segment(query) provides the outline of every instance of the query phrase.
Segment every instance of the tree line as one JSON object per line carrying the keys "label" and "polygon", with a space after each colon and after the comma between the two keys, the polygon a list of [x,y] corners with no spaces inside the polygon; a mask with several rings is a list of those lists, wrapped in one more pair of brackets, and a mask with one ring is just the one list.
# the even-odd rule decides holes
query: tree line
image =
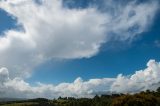
{"label": "tree line", "polygon": [[83,98],[65,97],[60,97],[57,99],[49,100],[44,98],[40,98],[27,100],[19,101],[1,102],[1,105],[4,106],[160,106],[160,87],[156,90],[158,91],[152,91],[148,90],[144,92],[145,91],[139,92],[141,93],[131,94],[121,94],[103,95],[99,96],[97,95],[93,98]]}

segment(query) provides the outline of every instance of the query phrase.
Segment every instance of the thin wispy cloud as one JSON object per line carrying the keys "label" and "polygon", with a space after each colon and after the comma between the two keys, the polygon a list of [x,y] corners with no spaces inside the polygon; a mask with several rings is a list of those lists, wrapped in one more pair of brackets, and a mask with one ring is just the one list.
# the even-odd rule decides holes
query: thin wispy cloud
{"label": "thin wispy cloud", "polygon": [[155,40],[157,41],[154,41],[154,45],[159,48],[160,46],[160,41],[159,40]]}

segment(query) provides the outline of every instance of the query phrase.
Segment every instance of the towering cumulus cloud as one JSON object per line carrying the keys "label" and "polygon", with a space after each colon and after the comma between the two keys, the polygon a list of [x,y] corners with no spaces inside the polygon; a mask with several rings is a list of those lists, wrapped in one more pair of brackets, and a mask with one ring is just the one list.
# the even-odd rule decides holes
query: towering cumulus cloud
{"label": "towering cumulus cloud", "polygon": [[89,6],[88,8],[80,9],[70,9],[62,6],[62,0],[41,0],[41,3],[38,3],[34,0],[0,0],[0,8],[7,12],[12,17],[17,19],[17,24],[21,30],[9,30],[4,33],[0,39],[0,65],[9,69],[12,78],[17,75],[28,76],[34,67],[48,60],[53,59],[69,59],[84,58],[88,58],[98,53],[101,45],[106,42],[112,37],[117,38],[120,40],[126,40],[134,38],[138,33],[144,32],[151,22],[158,7],[157,2],[148,2],[141,4],[134,2],[130,2],[125,5],[115,3],[111,0],[110,2],[106,2],[105,6],[109,8],[106,12],[102,12],[95,6]]}
{"label": "towering cumulus cloud", "polygon": [[[0,0],[0,8],[5,11],[13,18],[17,20],[18,29],[13,29],[5,31],[3,35],[1,35],[0,40],[0,67],[5,67],[0,69],[0,83],[1,90],[0,92],[2,96],[10,96],[10,94],[23,96],[26,97],[42,96],[49,97],[62,95],[63,96],[83,96],[85,95],[90,96],[96,91],[102,90],[109,89],[111,84],[113,90],[121,92],[125,90],[121,84],[127,82],[134,88],[137,84],[137,80],[144,82],[149,80],[150,75],[155,79],[153,83],[157,83],[159,80],[155,73],[158,73],[159,69],[159,63],[154,62],[149,63],[148,67],[146,70],[138,72],[130,78],[127,78],[121,75],[116,78],[94,79],[84,82],[80,77],[73,83],[63,83],[56,86],[52,85],[48,85],[40,84],[36,87],[32,87],[22,79],[29,77],[34,68],[39,65],[49,60],[54,59],[66,59],[89,58],[95,55],[100,51],[100,48],[104,42],[105,43],[113,38],[123,41],[130,41],[141,33],[145,31],[150,25],[159,6],[156,1],[148,1],[142,4],[135,1],[129,2],[127,4],[115,3],[111,0],[108,0],[111,2],[105,2],[104,8],[103,6],[104,12],[95,5],[92,5],[82,9],[76,8],[71,9],[63,6],[62,0],[39,0],[42,2],[37,4],[36,0]],[[148,88],[147,85],[142,85],[138,90]],[[145,74],[145,77],[141,79],[138,75]],[[67,88],[65,92],[63,88]],[[150,72],[153,74],[146,74]],[[154,70],[150,71],[150,68]]]}
{"label": "towering cumulus cloud", "polygon": [[21,26],[23,30],[12,30],[6,31],[4,36],[0,40],[0,57],[1,55],[0,65],[8,68],[14,72],[12,73],[21,74],[27,74],[35,66],[50,59],[71,59],[87,57],[86,58],[93,56],[99,51],[99,48],[104,41],[105,43],[105,27],[102,25],[107,21],[108,17],[103,14],[99,13],[95,8],[89,8],[81,10],[74,9],[70,10],[70,9],[63,8],[61,0],[44,0],[41,5],[37,4],[34,0],[6,0],[0,2],[0,7],[6,11],[13,17],[17,19],[17,24]]}

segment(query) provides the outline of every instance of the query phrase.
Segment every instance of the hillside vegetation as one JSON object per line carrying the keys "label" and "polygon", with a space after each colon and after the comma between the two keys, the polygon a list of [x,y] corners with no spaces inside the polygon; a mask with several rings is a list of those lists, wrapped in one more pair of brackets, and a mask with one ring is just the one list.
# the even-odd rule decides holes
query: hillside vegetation
{"label": "hillside vegetation", "polygon": [[155,93],[155,91],[151,91],[147,90],[146,92],[141,92],[133,95],[129,94],[117,94],[107,95],[95,96],[95,97],[91,99],[92,98],[78,98],[78,99],[71,97],[66,97],[64,98],[60,97],[57,99],[49,100],[44,98],[40,98],[27,100],[19,101],[1,102],[0,103],[1,106],[160,106],[160,89],[159,87]]}

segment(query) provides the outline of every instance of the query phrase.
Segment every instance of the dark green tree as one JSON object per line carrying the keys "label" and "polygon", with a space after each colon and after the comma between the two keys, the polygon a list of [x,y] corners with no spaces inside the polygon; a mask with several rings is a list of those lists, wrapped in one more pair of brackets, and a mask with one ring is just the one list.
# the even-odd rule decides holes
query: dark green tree
{"label": "dark green tree", "polygon": [[160,93],[160,87],[158,87],[157,90],[158,93]]}

